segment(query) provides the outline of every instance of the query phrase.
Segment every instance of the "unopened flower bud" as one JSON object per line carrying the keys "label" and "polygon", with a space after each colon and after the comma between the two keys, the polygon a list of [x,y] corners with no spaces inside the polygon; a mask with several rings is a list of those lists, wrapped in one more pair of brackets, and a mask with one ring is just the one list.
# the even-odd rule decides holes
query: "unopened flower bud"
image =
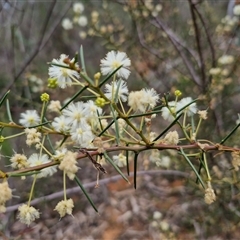
{"label": "unopened flower bud", "polygon": [[103,107],[106,103],[105,99],[100,97],[98,97],[95,102],[96,106],[101,107]]}
{"label": "unopened flower bud", "polygon": [[41,101],[44,102],[48,102],[50,98],[49,95],[50,94],[44,93],[40,96]]}
{"label": "unopened flower bud", "polygon": [[176,97],[177,96],[178,97],[182,95],[182,92],[180,90],[176,90],[174,93]]}
{"label": "unopened flower bud", "polygon": [[96,72],[98,73],[94,74],[94,78],[95,80],[99,80],[101,76],[101,73],[100,72]]}
{"label": "unopened flower bud", "polygon": [[50,88],[56,88],[58,86],[57,82],[57,78],[48,78],[48,85],[46,85]]}

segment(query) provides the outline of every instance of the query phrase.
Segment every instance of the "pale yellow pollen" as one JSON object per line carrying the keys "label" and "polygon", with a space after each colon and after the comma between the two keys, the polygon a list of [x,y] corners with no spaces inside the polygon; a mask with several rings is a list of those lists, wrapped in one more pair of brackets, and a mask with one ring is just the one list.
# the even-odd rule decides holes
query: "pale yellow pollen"
{"label": "pale yellow pollen", "polygon": [[80,113],[77,113],[74,115],[74,119],[78,121],[80,120],[82,116],[81,115]]}
{"label": "pale yellow pollen", "polygon": [[122,64],[120,62],[115,60],[115,61],[112,62],[112,66],[113,68],[117,68]]}
{"label": "pale yellow pollen", "polygon": [[62,71],[62,75],[65,77],[68,77],[68,74],[67,69],[63,68],[60,70]]}
{"label": "pale yellow pollen", "polygon": [[33,117],[29,117],[28,120],[28,122],[32,124],[33,122],[34,124],[34,118]]}
{"label": "pale yellow pollen", "polygon": [[78,128],[78,134],[82,134],[83,132],[84,131],[80,128],[79,130]]}

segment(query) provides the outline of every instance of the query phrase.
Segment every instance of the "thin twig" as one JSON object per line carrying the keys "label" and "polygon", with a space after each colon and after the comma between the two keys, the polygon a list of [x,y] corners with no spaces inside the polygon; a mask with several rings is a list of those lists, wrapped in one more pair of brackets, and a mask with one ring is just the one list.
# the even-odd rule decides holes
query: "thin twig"
{"label": "thin twig", "polygon": [[[189,53],[190,57],[191,55],[192,57],[195,61],[198,66],[200,66],[200,61],[198,57],[196,52],[192,49],[190,48],[188,44],[183,41],[184,40],[179,37],[181,36],[177,36],[175,32],[173,32],[170,28],[166,26],[168,29],[168,35],[169,33],[173,40],[182,47],[185,51]],[[158,20],[160,20],[159,17]],[[150,22],[151,24],[151,21]]]}
{"label": "thin twig", "polygon": [[202,77],[202,87],[206,86],[205,85],[206,78],[205,73],[205,66],[203,56],[201,45],[200,38],[200,34],[199,30],[195,13],[195,4],[191,2],[193,1],[191,0],[187,0],[189,1],[190,9],[191,14],[194,28],[195,33],[195,37],[197,46],[197,50],[199,55],[200,61],[200,69]]}
{"label": "thin twig", "polygon": [[[110,147],[104,150],[107,152],[114,152],[123,150],[130,151],[141,152],[146,150],[157,149],[160,151],[163,150],[168,150],[170,149],[178,151],[181,149],[197,149],[206,151],[227,151],[231,152],[236,151],[240,151],[240,149],[217,144],[213,145],[206,145],[203,150],[199,145],[198,143],[192,143],[194,144],[180,145],[175,145],[159,144],[144,146],[140,146],[136,147],[132,146],[122,146]],[[47,163],[36,166],[10,172],[6,172],[5,174],[10,177],[19,174],[27,173],[28,172],[41,170],[47,167],[50,167],[58,164],[58,162],[54,161]],[[95,156],[100,154],[99,153],[96,149],[86,149],[91,156]],[[77,157],[78,160],[85,158],[88,155],[85,153],[79,153]]]}
{"label": "thin twig", "polygon": [[154,26],[159,27],[166,33],[169,39],[174,47],[177,51],[181,57],[192,78],[195,83],[199,86],[202,86],[198,75],[195,70],[193,65],[192,64],[189,60],[189,59],[184,52],[182,48],[179,44],[172,36],[172,32],[159,18],[155,18],[155,21],[150,21]]}
{"label": "thin twig", "polygon": [[210,35],[206,26],[206,24],[204,20],[202,15],[196,7],[195,6],[195,10],[201,22],[205,32],[207,38],[207,42],[208,41],[211,53],[212,61],[212,67],[215,67],[216,65],[216,59],[214,46]]}
{"label": "thin twig", "polygon": [[[140,29],[139,25],[136,25],[136,28],[138,36],[139,41],[142,46],[142,47],[155,56],[155,57],[164,62],[166,62],[166,59],[161,57],[160,56],[159,51],[156,49],[152,47],[148,46],[144,40],[143,34],[141,30]],[[176,70],[177,71],[181,74],[184,75],[184,74],[181,70],[174,66],[176,65],[180,62],[182,62],[181,58],[179,58],[174,61],[171,60],[171,68]],[[166,64],[168,64],[167,62]]]}
{"label": "thin twig", "polygon": [[69,1],[67,1],[67,3],[65,7],[62,11],[59,18],[55,20],[55,21],[51,26],[50,30],[48,31],[48,35],[45,36],[43,41],[42,42],[40,49],[40,51],[43,49],[51,37],[52,35],[55,31],[59,24],[62,20],[70,8],[73,1],[73,0]]}

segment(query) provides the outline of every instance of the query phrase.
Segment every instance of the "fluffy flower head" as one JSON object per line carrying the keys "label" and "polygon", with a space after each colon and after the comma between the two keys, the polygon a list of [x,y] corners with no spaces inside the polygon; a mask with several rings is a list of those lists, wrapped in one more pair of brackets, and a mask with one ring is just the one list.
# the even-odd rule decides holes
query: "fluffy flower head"
{"label": "fluffy flower head", "polygon": [[23,169],[29,166],[29,164],[27,160],[27,157],[25,155],[21,154],[19,154],[15,153],[10,159],[10,162],[12,162],[11,165],[14,169]]}
{"label": "fluffy flower head", "polygon": [[139,108],[139,99],[141,99],[141,95],[142,95],[141,91],[133,91],[129,93],[128,101],[128,105],[135,111],[137,111]]}
{"label": "fluffy flower head", "polygon": [[81,119],[77,127],[72,129],[70,133],[71,135],[72,140],[73,140],[77,143],[81,145],[81,147],[90,147],[91,142],[92,142],[95,137],[93,133],[92,132],[90,125],[87,123],[85,119]]}
{"label": "fluffy flower head", "polygon": [[1,192],[0,197],[0,212],[5,212],[6,210],[5,206],[5,202],[11,199],[12,197],[12,190],[10,189],[7,181],[3,181],[5,182],[0,183],[0,194]]}
{"label": "fluffy flower head", "polygon": [[126,83],[126,82],[121,79],[117,80],[119,81],[113,82],[110,84],[106,84],[105,87],[105,94],[108,99],[113,100],[115,99],[117,93],[118,96],[117,99],[117,102],[120,98],[122,102],[126,102],[127,101],[128,89]]}
{"label": "fluffy flower head", "polygon": [[143,105],[148,106],[152,109],[155,107],[159,99],[159,97],[156,91],[152,88],[153,89],[145,89],[141,90],[142,94],[142,96],[141,101]]}
{"label": "fluffy flower head", "polygon": [[168,144],[177,145],[179,141],[179,136],[177,131],[172,131],[168,133],[167,133],[165,137],[164,138],[165,143]]}
{"label": "fluffy flower head", "polygon": [[78,22],[79,26],[84,27],[88,24],[88,21],[86,17],[84,16],[80,16],[78,20]]}
{"label": "fluffy flower head", "polygon": [[85,106],[87,106],[82,102],[77,102],[75,103],[70,103],[62,112],[63,116],[66,118],[66,122],[72,126],[72,129],[78,127],[78,126],[81,121],[81,119],[85,118],[86,114],[87,114],[87,110]]}
{"label": "fluffy flower head", "polygon": [[119,52],[112,51],[108,52],[105,58],[101,60],[100,66],[101,70],[101,72],[103,75],[107,75],[111,73],[115,70],[122,65],[122,66],[117,72],[117,76],[123,78],[123,79],[127,79],[129,77],[130,73],[129,66],[130,68],[131,63],[130,59],[127,57],[126,53],[123,52]]}
{"label": "fluffy flower head", "polygon": [[149,108],[152,109],[155,107],[159,99],[159,97],[157,93],[154,89],[142,89],[141,91],[131,92],[130,92],[128,100],[128,105],[135,111],[139,110],[141,112],[146,112]]}
{"label": "fluffy flower head", "polygon": [[68,56],[64,54],[61,54],[59,59],[54,59],[53,58],[52,63],[64,66],[62,67],[60,67],[55,65],[51,65],[49,68],[49,74],[50,78],[55,78],[57,79],[57,83],[59,87],[64,88],[67,86],[71,86],[72,84],[72,77],[79,78],[79,75],[77,71],[68,68],[69,66],[64,62],[66,58],[67,60],[68,58]]}
{"label": "fluffy flower head", "polygon": [[126,162],[127,164],[126,160],[126,156],[121,153],[118,155],[113,156],[113,159],[115,163],[116,163],[118,167],[122,167],[126,166]]}
{"label": "fluffy flower head", "polygon": [[70,129],[69,123],[67,121],[66,117],[62,115],[59,117],[55,117],[52,123],[52,127],[53,127],[55,131],[63,133],[67,133]]}
{"label": "fluffy flower head", "polygon": [[26,205],[27,204],[24,204],[22,205],[18,208],[19,212],[18,217],[17,217],[20,221],[21,222],[29,226],[31,223],[32,222],[36,220],[34,219],[38,219],[40,214],[39,211],[34,208],[34,207]]}
{"label": "fluffy flower head", "polygon": [[[34,154],[31,155],[28,160],[30,168],[31,167],[40,165],[51,162],[48,156],[49,155],[44,154],[42,155],[34,153]],[[52,167],[48,167],[41,170],[40,173],[37,174],[37,178],[48,177],[46,176],[51,176],[57,171],[55,166],[50,166]]]}
{"label": "fluffy flower head", "polygon": [[102,114],[102,108],[98,107],[92,100],[87,101],[89,102],[84,103],[84,106],[86,110],[86,112],[85,116],[87,120],[90,120],[94,118],[98,118],[98,116]]}
{"label": "fluffy flower head", "polygon": [[75,176],[75,174],[78,170],[76,158],[77,157],[77,153],[74,153],[68,150],[64,157],[59,166],[59,169],[65,172],[70,179],[73,180]]}
{"label": "fluffy flower head", "polygon": [[179,110],[186,106],[186,105],[191,104],[189,106],[186,107],[186,109],[185,107],[183,111],[187,112],[188,117],[189,116],[193,116],[192,115],[196,114],[197,110],[197,107],[195,101],[194,103],[190,104],[193,100],[191,97],[187,97],[182,99],[178,102],[177,106],[177,110]]}
{"label": "fluffy flower head", "polygon": [[230,55],[224,55],[222,56],[218,59],[218,63],[222,65],[225,65],[233,63],[234,59],[234,57]]}
{"label": "fluffy flower head", "polygon": [[214,76],[217,75],[219,75],[221,72],[221,68],[211,68],[209,71],[210,74]]}
{"label": "fluffy flower head", "polygon": [[239,4],[234,6],[233,11],[234,15],[235,15],[239,16],[240,14],[240,5]]}
{"label": "fluffy flower head", "polygon": [[62,26],[65,30],[69,30],[73,28],[73,24],[71,20],[68,18],[64,18],[62,21]]}
{"label": "fluffy flower head", "polygon": [[59,150],[56,150],[55,154],[52,156],[52,159],[56,161],[61,161],[64,157],[67,152],[67,149],[65,148],[63,148]]}
{"label": "fluffy flower head", "polygon": [[84,5],[82,3],[78,2],[77,2],[73,4],[73,10],[74,12],[79,14],[83,12],[84,10]]}
{"label": "fluffy flower head", "polygon": [[204,120],[208,119],[207,118],[207,110],[200,110],[196,113],[198,113],[200,118]]}
{"label": "fluffy flower head", "polygon": [[41,133],[36,130],[38,129],[32,128],[26,128],[25,131],[27,138],[26,143],[29,147],[30,146],[33,144],[38,144],[40,142],[41,134]]}
{"label": "fluffy flower head", "polygon": [[177,103],[174,101],[170,101],[172,102],[168,102],[168,107],[164,107],[161,109],[162,115],[163,118],[168,121],[172,121],[174,120],[174,116],[176,113]]}
{"label": "fluffy flower head", "polygon": [[71,199],[67,199],[69,200],[63,200],[58,203],[54,210],[55,210],[59,213],[61,218],[65,216],[67,214],[72,215],[72,210],[74,206],[73,200]]}
{"label": "fluffy flower head", "polygon": [[205,195],[204,199],[207,204],[212,204],[215,200],[216,202],[216,196],[213,189],[212,188],[211,184],[208,184],[208,187],[205,191]]}
{"label": "fluffy flower head", "polygon": [[55,112],[59,113],[61,108],[61,104],[59,100],[54,101],[56,100],[51,100],[47,108],[49,112]]}
{"label": "fluffy flower head", "polygon": [[20,114],[20,118],[19,123],[25,127],[31,127],[40,123],[40,118],[36,110],[26,110],[26,112]]}

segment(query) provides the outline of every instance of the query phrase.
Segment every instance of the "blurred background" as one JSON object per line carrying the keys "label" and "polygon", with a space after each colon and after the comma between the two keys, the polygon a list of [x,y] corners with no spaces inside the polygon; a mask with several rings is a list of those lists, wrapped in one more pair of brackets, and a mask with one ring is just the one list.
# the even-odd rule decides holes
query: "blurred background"
{"label": "blurred background", "polygon": [[[39,95],[47,91],[53,100],[64,100],[75,93],[74,88],[60,89],[51,89],[47,88],[48,70],[48,62],[64,53],[73,58],[81,45],[83,46],[88,75],[92,77],[99,69],[100,59],[104,58],[108,51],[115,50],[126,52],[132,63],[128,85],[130,90],[138,90],[143,87],[154,88],[159,94],[169,93],[169,101],[174,99],[173,93],[178,88],[184,97],[198,98],[198,109],[209,109],[208,119],[202,129],[200,137],[217,143],[236,126],[240,109],[239,100],[239,70],[240,41],[239,16],[232,9],[240,2],[231,0],[211,1],[183,0],[179,1],[123,0],[105,1],[101,0],[71,1],[11,1],[1,0],[0,5],[0,94],[1,98],[10,88],[9,98],[13,120],[18,122],[20,113],[28,109],[37,109],[40,104]],[[193,179],[191,170],[183,160],[172,151],[161,152],[159,163],[152,162],[147,153],[139,157],[139,173],[137,190],[124,182],[110,166],[107,167],[107,175],[101,176],[102,182],[99,188],[94,188],[97,174],[90,161],[85,159],[80,161],[79,179],[84,183],[100,213],[96,214],[80,190],[74,191],[68,196],[73,198],[75,205],[73,216],[68,216],[59,221],[57,213],[53,209],[62,196],[39,202],[34,206],[42,212],[41,217],[30,229],[16,221],[16,209],[10,207],[7,213],[0,215],[0,238],[7,239],[90,239],[237,239],[239,235],[240,214],[239,203],[239,189],[238,172],[231,171],[231,160],[229,155],[208,154],[210,167],[214,178],[213,184],[218,200],[210,206],[204,203],[204,192]],[[36,185],[35,199],[62,190],[62,174],[57,173],[50,179],[42,179]],[[10,179],[10,186],[15,189],[15,197],[9,207],[27,201],[31,179],[27,179],[23,182]],[[8,156],[25,148],[20,139],[2,144],[2,156]],[[238,131],[226,144],[239,147]],[[9,162],[8,157],[1,157],[0,168],[6,169]],[[6,110],[3,106],[0,113],[1,122],[8,121]],[[163,120],[154,126],[159,131],[163,130],[167,123]],[[68,181],[68,188],[75,187],[74,182]],[[6,128],[5,134],[12,131]],[[24,149],[25,153],[32,150]]]}

